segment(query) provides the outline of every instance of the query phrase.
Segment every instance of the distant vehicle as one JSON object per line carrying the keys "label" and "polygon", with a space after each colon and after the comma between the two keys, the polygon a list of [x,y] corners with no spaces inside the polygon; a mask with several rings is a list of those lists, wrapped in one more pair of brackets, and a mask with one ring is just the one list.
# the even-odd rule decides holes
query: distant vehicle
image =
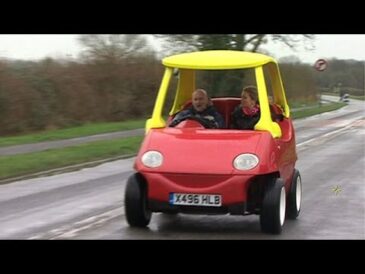
{"label": "distant vehicle", "polygon": [[342,95],[344,96],[340,97],[340,101],[342,102],[349,103],[349,95],[350,94],[346,93],[344,94]]}
{"label": "distant vehicle", "polygon": [[[277,62],[271,57],[262,54],[238,51],[220,50],[187,53],[166,57],[162,62],[165,67],[165,71],[156,101],[152,116],[146,123],[146,134],[134,164],[135,173],[129,177],[125,192],[125,208],[126,220],[130,226],[145,227],[150,223],[152,212],[160,212],[170,214],[184,213],[191,214],[220,214],[243,215],[256,214],[260,216],[261,229],[265,232],[277,234],[281,233],[285,218],[296,219],[301,209],[302,186],[300,173],[295,167],[297,156],[296,151],[295,134]],[[252,69],[255,83],[257,87],[261,114],[260,119],[253,130],[221,129],[211,129],[198,119],[187,119],[174,127],[168,127],[168,122],[180,111],[191,105],[191,96],[196,87],[196,74],[200,71],[210,72],[220,70]],[[237,97],[227,96],[212,98],[212,103],[223,116],[228,127],[230,123],[230,114],[241,101],[238,93]],[[178,81],[175,93],[175,98],[168,117],[163,118],[168,89],[175,71],[178,71]],[[273,109],[284,118],[276,122],[272,118],[270,109]],[[268,82],[272,91],[273,99],[269,101],[268,90]]]}

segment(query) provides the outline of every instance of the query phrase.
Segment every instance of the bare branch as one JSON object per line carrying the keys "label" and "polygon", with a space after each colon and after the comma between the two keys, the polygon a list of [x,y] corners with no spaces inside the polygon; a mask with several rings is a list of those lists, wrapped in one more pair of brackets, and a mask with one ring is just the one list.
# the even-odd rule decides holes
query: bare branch
{"label": "bare branch", "polygon": [[79,43],[85,48],[82,54],[86,59],[97,60],[105,60],[113,62],[117,62],[123,59],[130,57],[136,57],[140,55],[147,55],[151,54],[151,50],[148,46],[148,42],[146,37],[142,35],[81,35],[78,39]]}

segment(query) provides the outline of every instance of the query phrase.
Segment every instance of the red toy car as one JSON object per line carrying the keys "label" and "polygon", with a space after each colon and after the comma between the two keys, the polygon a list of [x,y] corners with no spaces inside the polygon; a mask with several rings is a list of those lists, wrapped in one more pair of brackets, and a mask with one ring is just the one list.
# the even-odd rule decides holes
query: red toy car
{"label": "red toy car", "polygon": [[[297,159],[294,130],[277,63],[273,58],[262,54],[238,51],[224,51],[204,51],[175,55],[163,59],[165,71],[152,116],[146,123],[146,135],[136,159],[134,167],[136,171],[128,180],[125,195],[125,210],[127,222],[132,226],[143,227],[149,224],[152,212],[175,213],[215,214],[247,215],[252,214],[259,214],[262,231],[272,233],[281,233],[286,217],[294,219],[299,215],[302,190],[300,172],[294,168]],[[162,114],[166,100],[168,88],[175,71],[179,72],[175,98],[167,121],[188,106],[196,84],[196,75],[197,71],[238,70],[253,70],[258,92],[261,114],[260,119],[253,130],[221,129],[207,129],[197,120],[185,120],[175,127],[168,127]],[[226,97],[212,98],[212,103],[225,119],[226,125],[230,123],[230,115],[236,105],[242,100],[238,97]],[[279,121],[273,120],[271,114],[272,109],[284,118]],[[269,103],[269,90],[273,98]]]}

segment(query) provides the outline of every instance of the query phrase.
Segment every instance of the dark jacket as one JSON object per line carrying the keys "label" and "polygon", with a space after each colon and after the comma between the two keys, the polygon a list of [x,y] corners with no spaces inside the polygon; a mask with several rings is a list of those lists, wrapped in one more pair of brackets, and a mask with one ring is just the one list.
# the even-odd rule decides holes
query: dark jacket
{"label": "dark jacket", "polygon": [[239,105],[235,107],[235,108],[231,115],[231,128],[234,129],[244,129],[253,130],[256,123],[259,121],[260,117],[260,111],[259,111],[255,114],[251,116],[245,115],[243,112],[242,107],[243,106]]}
{"label": "dark jacket", "polygon": [[224,128],[225,124],[222,115],[216,110],[214,106],[208,106],[204,111],[200,112],[196,111],[193,106],[192,106],[185,110],[184,110],[177,114],[170,124],[170,126],[174,126],[178,124],[180,121],[184,120],[188,117],[194,116],[202,119],[208,123],[210,125],[209,128]]}

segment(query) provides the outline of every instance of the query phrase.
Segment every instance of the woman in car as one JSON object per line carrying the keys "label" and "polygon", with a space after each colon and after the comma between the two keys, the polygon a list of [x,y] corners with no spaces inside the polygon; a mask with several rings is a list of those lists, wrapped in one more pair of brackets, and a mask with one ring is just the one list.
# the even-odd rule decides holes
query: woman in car
{"label": "woman in car", "polygon": [[237,106],[234,110],[231,115],[231,126],[229,126],[233,129],[247,129],[251,130],[254,129],[255,124],[259,121],[260,117],[260,108],[258,102],[258,95],[256,87],[252,86],[248,86],[243,89],[241,96],[241,104]]}

